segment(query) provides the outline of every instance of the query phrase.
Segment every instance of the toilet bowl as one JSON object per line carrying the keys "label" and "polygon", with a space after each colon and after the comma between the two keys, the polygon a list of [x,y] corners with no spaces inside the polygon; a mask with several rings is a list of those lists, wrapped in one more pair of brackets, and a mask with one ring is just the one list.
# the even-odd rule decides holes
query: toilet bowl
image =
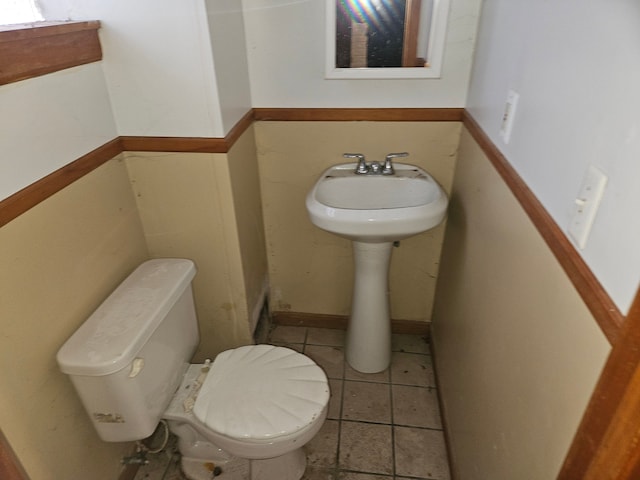
{"label": "toilet bowl", "polygon": [[[325,374],[307,357],[287,348],[266,345],[255,345],[226,351],[217,356],[212,365],[190,365],[176,394],[162,417],[168,421],[171,431],[178,436],[183,470],[194,479],[211,479],[211,465],[219,466],[223,473],[232,471],[238,479],[262,479],[297,480],[302,476],[306,465],[306,458],[301,447],[314,437],[325,420],[327,408],[323,393],[327,391]],[[202,383],[199,378],[206,374]]]}
{"label": "toilet bowl", "polygon": [[128,277],[69,339],[58,352],[57,359],[61,370],[69,375],[100,437],[106,441],[127,441],[144,439],[153,432],[161,419],[165,419],[178,440],[184,474],[192,480],[210,480],[214,471],[220,480],[299,480],[305,471],[306,458],[302,448],[320,429],[326,417],[329,393],[326,375],[311,359],[288,348],[265,345],[243,346],[217,354],[213,362],[202,364],[188,364],[199,339],[191,288],[195,267],[192,261],[179,259],[157,259],[144,263]]}

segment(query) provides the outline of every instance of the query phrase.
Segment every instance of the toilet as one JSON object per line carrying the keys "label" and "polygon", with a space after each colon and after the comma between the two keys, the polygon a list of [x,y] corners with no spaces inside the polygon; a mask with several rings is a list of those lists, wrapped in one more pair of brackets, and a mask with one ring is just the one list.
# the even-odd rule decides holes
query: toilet
{"label": "toilet", "polygon": [[326,417],[330,388],[323,370],[306,356],[288,348],[269,345],[249,345],[225,351],[203,364],[188,364],[199,342],[199,337],[191,284],[197,270],[192,261],[183,259],[155,259],[143,263],[113,292],[67,341],[58,352],[57,359],[61,371],[68,374],[101,439],[108,442],[138,441],[151,435],[162,419],[178,438],[183,472],[192,480],[300,480],[306,467],[306,458],[303,447],[319,431]]}

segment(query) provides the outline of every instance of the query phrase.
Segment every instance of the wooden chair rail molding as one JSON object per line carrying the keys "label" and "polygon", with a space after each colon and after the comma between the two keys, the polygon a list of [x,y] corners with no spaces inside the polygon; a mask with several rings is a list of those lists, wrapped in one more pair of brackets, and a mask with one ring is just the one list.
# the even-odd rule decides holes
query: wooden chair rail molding
{"label": "wooden chair rail molding", "polygon": [[[521,204],[575,286],[612,346],[612,351],[608,359],[557,480],[599,479],[637,480],[640,476],[640,449],[636,448],[640,441],[640,289],[626,319],[617,308],[562,231],[504,157],[467,111],[456,109],[287,109],[256,108],[248,112],[234,127],[225,138],[119,137],[0,202],[0,227],[63,188],[124,151],[173,151],[226,153],[254,120],[267,121],[462,121]],[[296,322],[302,319],[280,313],[281,322]],[[6,446],[0,441],[0,457],[6,454]],[[336,326],[342,325],[344,319],[334,318]]]}
{"label": "wooden chair rail molding", "polygon": [[463,123],[485,153],[526,212],[569,277],[610,343],[614,344],[624,320],[623,316],[562,230],[558,226],[526,184],[469,113],[465,111],[463,115]]}
{"label": "wooden chair rail molding", "polygon": [[19,191],[0,202],[0,228],[4,225],[72,183],[123,152],[120,139],[116,138],[52,173]]}
{"label": "wooden chair rail molding", "polygon": [[458,109],[296,109],[259,108],[248,111],[224,138],[139,137],[123,136],[115,139],[0,202],[0,226],[4,225],[22,213],[123,151],[153,151],[226,153],[255,120],[270,121],[462,121],[519,201],[569,276],[610,342],[614,343],[623,321],[623,316],[609,297],[582,258],[534,195],[468,112]]}
{"label": "wooden chair rail molding", "polygon": [[526,185],[469,113],[465,111],[463,117],[464,124],[521,204],[571,280],[612,346],[611,351],[558,476],[556,480],[636,480],[640,478],[640,374],[640,288],[626,318],[619,311],[567,238]]}
{"label": "wooden chair rail molding", "polygon": [[260,121],[401,121],[405,122],[412,121],[462,121],[464,109],[460,108],[253,108],[254,119]]}

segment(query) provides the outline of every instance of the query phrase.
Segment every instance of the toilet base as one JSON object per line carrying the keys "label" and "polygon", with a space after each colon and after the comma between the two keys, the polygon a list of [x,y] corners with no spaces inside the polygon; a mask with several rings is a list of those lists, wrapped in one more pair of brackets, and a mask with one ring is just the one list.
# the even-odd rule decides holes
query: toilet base
{"label": "toilet base", "polygon": [[[210,480],[214,478],[217,480],[251,480],[249,460],[245,459],[233,458],[227,461],[214,463],[205,459],[201,459],[183,456],[181,459],[181,465],[184,475],[190,480]],[[220,475],[213,477],[213,473],[216,466],[221,469]]]}
{"label": "toilet base", "polygon": [[[189,480],[210,480],[214,478],[218,480],[300,480],[304,473],[306,466],[306,456],[304,450],[300,448],[281,456],[269,459],[249,460],[232,457],[228,460],[214,464],[208,460],[182,456],[181,463],[183,472]],[[214,477],[212,475],[217,466],[220,470],[220,474]]]}

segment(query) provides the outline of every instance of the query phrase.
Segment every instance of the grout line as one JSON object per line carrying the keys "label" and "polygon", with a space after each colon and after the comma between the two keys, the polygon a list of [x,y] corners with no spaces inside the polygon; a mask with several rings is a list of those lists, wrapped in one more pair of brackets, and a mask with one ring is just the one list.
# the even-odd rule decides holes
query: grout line
{"label": "grout line", "polygon": [[[394,385],[401,387],[416,388],[438,392],[435,385],[418,385],[407,383],[394,383],[392,371],[389,367],[388,380],[378,381],[372,381],[365,379],[346,379],[347,363],[345,354],[343,358],[340,377],[329,377],[336,382],[340,382],[342,390],[340,394],[339,415],[337,419],[338,425],[338,432],[334,467],[326,469],[338,480],[341,473],[353,473],[373,475],[373,473],[359,470],[347,469],[342,469],[340,463],[341,439],[344,422],[375,425],[386,426],[391,428],[392,474],[375,473],[375,475],[391,480],[396,477],[395,427],[406,428],[439,432],[444,432],[444,427],[437,428],[400,424],[396,424],[393,409],[393,393]],[[390,423],[382,423],[373,421],[351,420],[344,418],[344,400],[346,393],[346,382],[354,382],[381,385],[388,385],[389,390],[390,418]],[[309,346],[328,347],[345,350],[345,345],[331,345],[315,342],[309,342],[309,331],[306,327],[302,347],[304,353]],[[392,350],[393,354],[417,355],[423,357],[432,357],[431,349],[427,353],[409,352],[402,350]],[[406,476],[402,478],[416,480],[428,480],[423,477]]]}
{"label": "grout line", "polygon": [[395,435],[395,425],[393,397],[393,385],[391,382],[391,369],[389,365],[389,382],[388,386],[389,392],[390,417],[391,421],[391,441],[392,463],[392,471],[395,479],[396,472],[396,468]]}
{"label": "grout line", "polygon": [[[393,474],[377,473],[368,472],[368,471],[348,469],[342,469],[341,472],[350,473],[363,474],[369,476],[376,476],[385,477],[391,479],[395,478]],[[430,479],[425,479],[418,477],[405,477],[408,478],[412,478],[412,480],[428,480]]]}
{"label": "grout line", "polygon": [[339,476],[340,472],[340,458],[341,440],[342,428],[344,409],[345,381],[344,377],[346,366],[346,360],[343,355],[342,368],[341,388],[340,397],[340,405],[338,423],[338,435],[336,453],[335,463],[334,478],[337,480]]}

